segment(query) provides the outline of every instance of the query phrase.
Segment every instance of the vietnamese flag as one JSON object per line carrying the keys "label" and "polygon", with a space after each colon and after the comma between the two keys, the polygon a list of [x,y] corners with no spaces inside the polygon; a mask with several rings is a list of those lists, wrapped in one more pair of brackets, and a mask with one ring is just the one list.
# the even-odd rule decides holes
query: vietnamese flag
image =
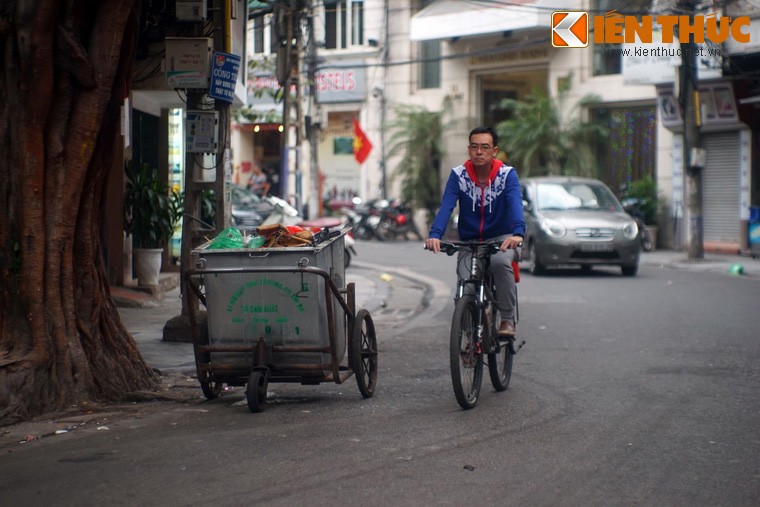
{"label": "vietnamese flag", "polygon": [[355,158],[359,164],[362,164],[368,157],[372,149],[372,144],[362,130],[357,120],[354,117],[353,122],[354,132],[353,149]]}

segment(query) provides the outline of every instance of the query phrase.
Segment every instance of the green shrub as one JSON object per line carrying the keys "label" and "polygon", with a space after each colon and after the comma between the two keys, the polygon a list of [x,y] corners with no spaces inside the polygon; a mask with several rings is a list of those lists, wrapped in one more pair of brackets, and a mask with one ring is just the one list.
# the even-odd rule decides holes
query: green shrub
{"label": "green shrub", "polygon": [[657,192],[657,186],[655,181],[651,176],[647,175],[642,178],[631,183],[628,188],[625,194],[625,198],[633,198],[638,200],[638,206],[643,214],[643,219],[646,225],[657,225],[659,199]]}

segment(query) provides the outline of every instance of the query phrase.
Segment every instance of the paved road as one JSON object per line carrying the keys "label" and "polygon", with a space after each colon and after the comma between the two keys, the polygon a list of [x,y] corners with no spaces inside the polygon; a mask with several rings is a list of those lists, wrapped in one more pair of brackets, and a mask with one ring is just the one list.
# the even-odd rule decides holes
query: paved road
{"label": "paved road", "polygon": [[[760,344],[757,340],[756,302],[760,299],[760,277],[729,275],[724,260],[710,262],[709,272],[668,268],[665,263],[647,262],[636,279],[622,278],[616,270],[596,270],[587,276],[567,269],[545,277],[526,276],[520,287],[522,316],[519,331],[529,342],[518,356],[511,389],[498,395],[487,388],[476,410],[460,411],[451,393],[446,345],[452,305],[449,296],[438,296],[453,279],[452,258],[422,253],[411,245],[377,245],[360,252],[359,261],[377,265],[378,309],[381,367],[377,396],[363,401],[354,383],[307,386],[280,384],[271,386],[271,405],[263,414],[249,414],[241,390],[231,390],[213,403],[202,400],[192,379],[177,378],[177,391],[197,393],[191,402],[114,406],[114,413],[71,420],[69,432],[21,444],[0,446],[0,490],[11,505],[31,501],[50,504],[179,505],[308,505],[352,502],[373,505],[711,505],[760,505],[758,417],[760,410]],[[408,309],[414,299],[421,303],[412,314],[395,312]],[[397,287],[406,291],[405,299],[393,296]]]}

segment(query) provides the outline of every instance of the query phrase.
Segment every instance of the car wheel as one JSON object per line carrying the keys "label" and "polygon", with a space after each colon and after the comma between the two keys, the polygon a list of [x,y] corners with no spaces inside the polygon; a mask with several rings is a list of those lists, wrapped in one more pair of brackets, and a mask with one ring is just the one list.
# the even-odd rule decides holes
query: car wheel
{"label": "car wheel", "polygon": [[638,269],[638,264],[633,264],[635,265],[623,265],[622,264],[621,269],[623,276],[632,277],[637,275]]}
{"label": "car wheel", "polygon": [[534,275],[542,275],[545,271],[545,267],[540,261],[537,254],[535,243],[531,243],[529,247],[529,268],[530,272]]}
{"label": "car wheel", "polygon": [[349,267],[351,260],[351,254],[348,248],[344,248],[344,266],[345,268]]}

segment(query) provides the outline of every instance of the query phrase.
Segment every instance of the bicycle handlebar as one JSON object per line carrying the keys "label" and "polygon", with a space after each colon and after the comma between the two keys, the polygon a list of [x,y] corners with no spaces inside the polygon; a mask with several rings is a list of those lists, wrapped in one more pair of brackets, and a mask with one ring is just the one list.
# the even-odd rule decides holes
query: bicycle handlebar
{"label": "bicycle handlebar", "polygon": [[[464,251],[468,250],[475,253],[484,248],[489,255],[500,251],[500,247],[504,240],[492,240],[490,241],[440,241],[441,251],[450,256],[454,255],[457,251]],[[427,246],[423,244],[423,249],[427,250]],[[522,247],[522,242],[518,245]]]}
{"label": "bicycle handlebar", "polygon": [[485,250],[483,253],[492,254],[498,252],[503,241],[478,241],[469,242],[455,241],[441,242],[441,250],[450,256],[454,255],[457,251],[466,251],[468,250],[474,253]]}

